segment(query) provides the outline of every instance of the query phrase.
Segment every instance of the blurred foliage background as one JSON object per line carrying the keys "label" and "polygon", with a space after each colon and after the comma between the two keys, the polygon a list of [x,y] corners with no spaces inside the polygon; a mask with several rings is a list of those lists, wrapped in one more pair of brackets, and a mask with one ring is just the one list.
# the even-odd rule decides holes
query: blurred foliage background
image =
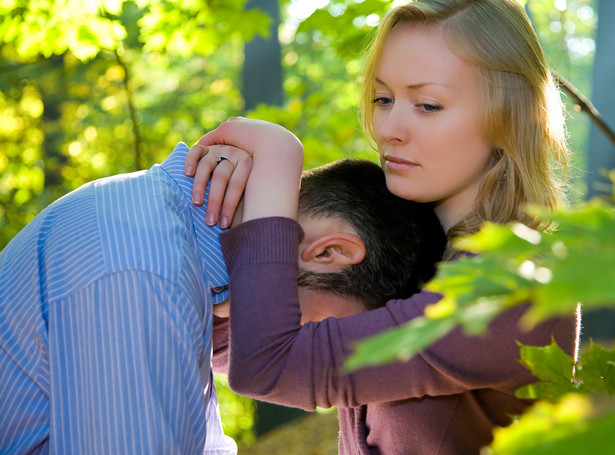
{"label": "blurred foliage background", "polygon": [[[306,168],[348,155],[376,159],[365,141],[357,120],[357,75],[360,65],[362,48],[368,35],[393,1],[375,0],[281,0],[279,35],[282,52],[284,102],[282,106],[261,106],[247,113],[244,109],[241,82],[244,43],[258,34],[266,34],[270,19],[257,9],[245,10],[244,0],[134,0],[2,0],[0,10],[0,249],[48,203],[86,182],[104,176],[146,168],[164,159],[179,139],[191,143],[231,115],[248,115],[282,123],[297,134],[306,146]],[[591,92],[591,75],[596,19],[593,0],[532,0],[529,9],[552,66],[588,96]],[[589,119],[572,111],[568,124],[579,169],[584,168]]]}
{"label": "blurred foliage background", "polygon": [[[382,0],[279,0],[279,24],[258,8],[259,2],[252,2],[249,9],[243,0],[0,0],[0,249],[47,204],[84,183],[100,177],[147,168],[165,158],[180,139],[190,144],[231,115],[244,115],[279,122],[294,132],[304,142],[307,168],[350,155],[376,160],[377,156],[366,143],[358,121],[356,79],[360,66],[362,49],[379,19],[395,2]],[[553,68],[589,97],[591,92],[598,0],[532,0],[524,2]],[[272,25],[278,33],[281,49],[283,104],[261,105],[246,111],[241,77],[244,61],[244,44],[257,36],[266,36]],[[245,447],[254,443],[254,403],[234,395],[225,386],[225,377],[216,377],[226,431]],[[589,119],[577,111],[564,94],[569,110],[568,126],[575,159],[574,198],[581,199],[586,190],[582,174],[587,162]]]}

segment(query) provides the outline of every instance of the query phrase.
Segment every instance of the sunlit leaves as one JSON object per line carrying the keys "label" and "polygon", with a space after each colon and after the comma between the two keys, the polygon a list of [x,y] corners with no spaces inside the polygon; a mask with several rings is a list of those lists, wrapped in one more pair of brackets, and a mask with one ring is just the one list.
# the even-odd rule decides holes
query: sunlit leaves
{"label": "sunlit leaves", "polygon": [[529,2],[532,19],[536,23],[542,43],[549,51],[551,63],[559,67],[563,67],[567,59],[571,58],[580,61],[589,61],[587,57],[592,55],[595,49],[593,34],[597,19],[597,15],[594,10],[595,4],[590,0],[575,0],[548,2],[534,1]]}
{"label": "sunlit leaves", "polygon": [[391,362],[398,360],[407,360],[419,350],[429,345],[447,333],[455,327],[457,322],[454,317],[445,317],[440,319],[417,318],[398,329],[383,332],[357,344],[354,354],[348,358],[345,367],[350,371],[361,367]]}
{"label": "sunlit leaves", "polygon": [[495,430],[495,440],[487,454],[549,454],[558,455],[566,453],[604,453],[606,443],[612,439],[612,430],[615,424],[615,349],[608,350],[591,342],[589,347],[579,358],[575,366],[574,377],[571,373],[573,362],[555,343],[545,347],[521,346],[522,361],[540,381],[517,390],[518,397],[542,400],[509,428]]}
{"label": "sunlit leaves", "polygon": [[[519,225],[499,226],[489,224],[479,233],[461,241],[459,245],[479,255],[445,264],[429,287],[446,295],[440,302],[426,309],[425,316],[413,320],[404,327],[381,334],[358,344],[355,354],[348,361],[348,368],[353,368],[407,358],[460,324],[469,333],[481,332],[493,317],[512,305],[528,300],[532,302],[526,323],[531,324],[558,314],[572,315],[579,301],[583,303],[584,311],[615,305],[615,208],[603,202],[594,201],[569,209],[563,209],[551,214],[537,211],[537,216],[555,223],[559,228],[552,233],[539,233]],[[554,343],[543,347],[520,345],[521,361],[539,380],[518,390],[517,395],[522,398],[551,401],[556,404],[539,403],[510,428],[497,431],[494,444],[484,454],[533,454],[602,453],[605,442],[611,438],[615,417],[613,398],[604,398],[615,395],[615,349],[610,350],[591,342],[576,362]]]}
{"label": "sunlit leaves", "polygon": [[615,208],[602,202],[594,201],[571,209],[563,209],[553,214],[541,213],[536,214],[557,224],[559,229],[552,233],[539,233],[516,224],[505,226],[486,224],[480,232],[459,242],[459,246],[478,254],[442,264],[434,280],[427,285],[428,289],[445,294],[445,298],[427,309],[425,315],[394,331],[360,343],[347,364],[356,367],[374,362],[373,355],[380,355],[383,362],[406,357],[426,347],[453,327],[461,325],[468,334],[483,332],[491,319],[510,306],[530,300],[532,304],[523,321],[527,326],[554,315],[574,315],[578,302],[582,302],[585,310],[615,305],[615,286],[613,282],[615,269]]}
{"label": "sunlit leaves", "polygon": [[207,2],[189,2],[178,0],[166,0],[161,2],[151,2],[148,10],[139,21],[141,29],[141,38],[145,45],[146,50],[171,52],[183,55],[195,54],[210,55],[222,44],[233,38],[238,38],[242,40],[249,40],[256,34],[264,35],[268,33],[270,18],[257,9],[244,10],[242,1],[233,1],[211,4]]}
{"label": "sunlit leaves", "polygon": [[342,55],[358,56],[364,48],[366,36],[390,7],[392,1],[382,0],[367,0],[361,1],[351,0],[331,1],[326,7],[317,10],[299,26],[298,33],[316,30],[322,32],[319,39],[334,47]]}
{"label": "sunlit leaves", "polygon": [[[84,61],[92,58],[102,50],[112,50],[121,49],[128,32],[120,17],[126,2],[119,0],[62,0],[46,2],[29,2],[26,8],[6,8],[0,27],[0,42],[14,43],[21,58],[58,55],[70,50],[78,59]],[[149,50],[174,52],[182,55],[197,54],[210,55],[223,43],[234,37],[247,40],[258,34],[268,33],[269,18],[257,9],[245,11],[243,1],[213,2],[193,2],[170,0],[160,2],[141,0],[136,4],[145,11],[139,22],[141,39]]]}
{"label": "sunlit leaves", "polygon": [[44,176],[41,166],[41,154],[40,145],[44,137],[38,124],[41,113],[40,101],[35,90],[30,85],[23,88],[24,95],[19,103],[0,93],[0,161],[0,245],[3,245],[18,232],[23,225],[32,219],[39,209],[31,203],[42,191],[44,183]]}
{"label": "sunlit leaves", "polygon": [[[605,270],[615,270],[615,238],[612,234],[615,230],[615,211],[613,207],[599,201],[594,201],[569,209],[563,209],[553,214],[537,213],[540,217],[550,220],[559,227],[552,233],[531,233],[514,225],[510,227],[488,225],[478,234],[470,239],[462,240],[461,246],[477,252],[489,262],[490,269],[486,271],[488,280],[495,283],[502,280],[499,276],[507,276],[516,281],[515,292],[530,296],[534,304],[528,316],[533,322],[553,315],[572,312],[579,301],[587,309],[610,305],[615,301],[615,287]],[[476,286],[470,297],[455,294],[455,298],[466,299],[470,298],[489,297]],[[446,281],[437,279],[432,286],[437,290],[447,288]],[[458,266],[452,263],[451,267],[454,271]]]}
{"label": "sunlit leaves", "polygon": [[47,57],[55,54],[60,55],[68,50],[81,60],[91,59],[102,49],[117,49],[126,35],[124,27],[117,21],[103,16],[108,5],[113,11],[108,12],[119,12],[121,4],[116,1],[103,2],[71,0],[72,1],[29,2],[27,8],[12,8],[4,15],[0,29],[0,42],[15,44],[18,54],[23,58],[30,58],[40,55]]}
{"label": "sunlit leaves", "polygon": [[540,252],[545,257],[537,259],[537,263],[551,270],[553,278],[543,286],[536,286],[535,303],[530,316],[536,319],[543,318],[570,310],[579,301],[583,303],[585,311],[601,307],[612,306],[615,301],[615,285],[609,272],[615,270],[615,208],[597,200],[587,204],[583,204],[572,210],[562,210],[551,217],[560,228],[553,235],[545,236],[545,250]]}
{"label": "sunlit leaves", "polygon": [[574,454],[603,454],[610,453],[615,417],[613,403],[600,411],[601,405],[588,397],[570,393],[557,403],[539,402],[510,427],[495,429],[495,441],[489,448],[483,449],[482,455],[551,455]]}
{"label": "sunlit leaves", "polygon": [[535,399],[543,399],[554,401],[566,394],[577,391],[577,386],[573,379],[573,367],[574,363],[573,359],[569,356],[553,341],[550,345],[543,347],[525,346],[521,345],[521,356],[522,362],[540,381],[523,387],[517,391],[517,396],[522,398]]}
{"label": "sunlit leaves", "polygon": [[[526,386],[517,391],[518,396],[524,398],[556,401],[568,393],[601,394],[615,396],[615,349],[608,350],[592,341],[587,349],[579,357],[577,363],[553,342],[550,346],[538,347],[521,345],[521,361],[540,381]],[[574,377],[572,373],[574,365]]]}
{"label": "sunlit leaves", "polygon": [[113,15],[118,15],[121,13],[124,0],[101,0],[101,3],[104,10]]}
{"label": "sunlit leaves", "polygon": [[[414,319],[403,327],[383,333],[359,343],[353,356],[348,359],[347,366],[351,370],[358,367],[406,359],[461,324],[468,333],[482,332],[493,317],[510,306],[526,300],[532,301],[529,324],[557,314],[573,314],[578,301],[583,302],[585,311],[600,307],[615,305],[615,209],[606,203],[594,201],[550,214],[538,212],[538,216],[556,223],[559,229],[552,233],[539,233],[519,225],[499,226],[489,224],[479,233],[462,241],[460,245],[479,255],[444,264],[429,287],[446,295],[440,302],[426,309],[425,316]],[[541,347],[520,345],[521,362],[536,376],[537,382],[524,386],[516,392],[518,397],[541,401],[509,428],[496,430],[494,444],[480,453],[515,455],[581,453],[604,453],[605,444],[612,439],[612,429],[615,425],[615,349],[610,350],[591,342],[576,362],[553,342],[547,346]]]}
{"label": "sunlit leaves", "polygon": [[581,383],[581,390],[587,392],[598,392],[610,395],[615,395],[615,349],[608,350],[599,345],[592,343],[588,351],[582,354],[577,374],[577,378]]}
{"label": "sunlit leaves", "polygon": [[228,386],[228,378],[224,375],[214,375],[214,382],[216,389],[222,421],[224,426],[225,434],[232,435],[234,440],[240,447],[249,445],[254,442],[254,433],[250,431],[254,423],[254,413],[255,405],[253,401],[247,398],[235,395]]}

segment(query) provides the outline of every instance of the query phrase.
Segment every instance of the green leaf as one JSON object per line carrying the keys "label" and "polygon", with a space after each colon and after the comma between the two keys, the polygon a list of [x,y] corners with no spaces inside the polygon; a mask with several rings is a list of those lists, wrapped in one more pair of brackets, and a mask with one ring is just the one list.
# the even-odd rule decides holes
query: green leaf
{"label": "green leaf", "polygon": [[98,38],[97,34],[93,32],[92,26],[82,24],[77,27],[76,36],[77,40],[84,43],[98,44]]}
{"label": "green leaf", "polygon": [[355,352],[347,358],[345,366],[348,371],[352,371],[358,368],[376,364],[392,362],[398,360],[407,360],[419,351],[432,343],[439,338],[452,330],[457,323],[457,319],[453,316],[437,319],[419,318],[413,320],[401,327],[383,332],[357,344]]}
{"label": "green leaf", "polygon": [[476,253],[484,253],[490,251],[495,251],[502,255],[509,256],[514,258],[527,255],[536,251],[536,245],[540,244],[542,240],[542,234],[536,231],[519,224],[515,223],[505,226],[488,222],[484,224],[479,232],[473,235],[460,238],[455,242],[459,249]]}
{"label": "green leaf", "polygon": [[578,301],[582,303],[585,311],[596,308],[612,306],[615,302],[615,284],[612,279],[615,264],[615,209],[603,202],[596,200],[585,204],[581,204],[572,209],[562,210],[552,214],[541,213],[544,218],[551,219],[561,228],[552,235],[547,237],[549,249],[544,252],[543,265],[551,271],[552,277],[548,282],[538,287],[535,297],[535,303],[528,316],[535,321],[555,315],[573,311]]}
{"label": "green leaf", "polygon": [[[455,261],[441,264],[435,279],[427,285],[427,289],[443,294],[446,298],[427,308],[425,318],[433,318],[432,322],[419,318],[400,330],[412,330],[421,327],[420,339],[400,335],[391,340],[384,338],[372,346],[365,340],[365,346],[357,348],[356,356],[350,364],[355,366],[375,362],[379,352],[384,362],[404,357],[425,347],[425,340],[433,341],[448,332],[442,329],[442,325],[459,324],[468,334],[478,334],[484,331],[492,319],[506,309],[523,302],[532,301],[532,306],[522,321],[530,326],[548,317],[574,314],[579,300],[588,308],[613,305],[615,301],[615,287],[612,280],[615,264],[615,213],[612,207],[597,201],[549,214],[538,212],[538,216],[556,223],[560,229],[552,233],[540,233],[518,224],[498,225],[487,223],[480,232],[461,241],[460,245],[479,254],[471,257],[464,256]],[[539,384],[529,386],[520,393],[530,397],[547,397],[553,399],[576,388],[570,384],[570,376],[564,376],[564,382],[550,379],[551,385]],[[560,360],[547,350],[551,362]],[[374,349],[374,353],[369,356],[363,350]],[[543,368],[554,367],[554,363],[547,363]],[[563,365],[571,372],[569,361]],[[528,357],[531,366],[538,366]]]}
{"label": "green leaf", "polygon": [[83,34],[83,40],[80,36],[81,41],[90,42],[100,48],[105,49],[114,49],[120,46],[122,40],[126,38],[127,34],[126,30],[123,25],[115,21],[104,19],[94,19],[86,21],[86,25],[88,32]]}
{"label": "green leaf", "polygon": [[119,15],[121,13],[124,1],[125,0],[102,0],[102,4],[104,9],[108,12],[115,15]]}
{"label": "green leaf", "polygon": [[40,50],[40,45],[45,39],[45,32],[39,24],[33,23],[31,24],[24,24],[21,32],[18,36],[18,40],[17,49],[19,53],[25,57],[30,57],[36,55]]}
{"label": "green leaf", "polygon": [[519,343],[520,347],[521,363],[529,369],[541,382],[527,385],[518,390],[516,395],[521,398],[532,399],[543,399],[553,401],[568,393],[577,391],[578,388],[573,381],[573,369],[574,363],[573,359],[569,356],[557,345],[554,340],[550,345],[542,347],[528,346]]}
{"label": "green leaf", "polygon": [[589,349],[585,353],[581,355],[581,364],[577,369],[576,378],[582,382],[582,389],[585,393],[598,392],[605,393],[609,395],[615,395],[615,348],[607,350],[591,341]]}
{"label": "green leaf", "polygon": [[612,441],[615,424],[615,413],[598,419],[589,419],[580,423],[576,426],[566,426],[558,432],[553,426],[549,427],[548,433],[559,433],[563,436],[555,441],[545,442],[541,444],[537,444],[533,447],[525,451],[519,452],[520,455],[551,455],[574,454],[606,454],[610,452],[612,448],[609,441]]}
{"label": "green leaf", "polygon": [[495,438],[490,448],[486,448],[480,453],[486,455],[535,455],[598,454],[610,453],[612,436],[615,425],[615,414],[612,409],[605,414],[596,415],[594,404],[586,397],[571,393],[555,404],[544,402],[539,402],[509,427],[495,429],[494,434]]}

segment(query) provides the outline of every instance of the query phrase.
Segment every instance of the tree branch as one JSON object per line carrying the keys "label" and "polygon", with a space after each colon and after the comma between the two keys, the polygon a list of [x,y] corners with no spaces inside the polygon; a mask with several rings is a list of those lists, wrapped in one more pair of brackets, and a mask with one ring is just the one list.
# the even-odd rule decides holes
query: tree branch
{"label": "tree branch", "polygon": [[124,72],[123,84],[125,89],[129,111],[129,113],[133,126],[134,147],[134,151],[136,170],[140,170],[144,168],[143,162],[143,158],[140,151],[141,145],[141,138],[137,120],[137,115],[132,91],[130,85],[130,79],[127,66],[121,57],[117,49],[114,50],[114,51],[118,64],[123,68]]}
{"label": "tree branch", "polygon": [[552,74],[556,82],[560,86],[572,97],[576,105],[583,111],[589,115],[591,119],[609,140],[615,146],[615,131],[608,125],[594,105],[571,83],[562,76],[553,70],[552,69]]}

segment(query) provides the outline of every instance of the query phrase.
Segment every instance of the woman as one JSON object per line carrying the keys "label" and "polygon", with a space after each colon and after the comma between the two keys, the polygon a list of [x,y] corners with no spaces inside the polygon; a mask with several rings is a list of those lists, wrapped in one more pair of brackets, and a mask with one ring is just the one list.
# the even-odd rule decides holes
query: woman
{"label": "woman", "polygon": [[[223,246],[231,277],[231,326],[229,382],[236,392],[262,400],[313,410],[316,406],[339,408],[339,453],[428,454],[476,454],[492,440],[492,427],[506,425],[531,403],[514,397],[516,388],[536,380],[519,362],[518,344],[547,345],[553,337],[568,354],[577,353],[577,320],[573,317],[550,320],[526,333],[517,324],[527,306],[517,307],[495,319],[484,337],[467,337],[457,329],[408,361],[367,368],[348,374],[341,368],[355,341],[395,327],[423,314],[424,308],[441,297],[424,291],[408,299],[391,301],[383,308],[349,317],[300,326],[296,293],[296,247],[302,233],[292,218],[295,179],[276,169],[300,167],[300,148],[293,144],[292,135],[272,126],[235,118],[202,138],[201,145],[229,143],[255,156],[246,194],[244,220],[250,220],[223,235]],[[392,10],[384,19],[368,55],[363,76],[362,117],[366,131],[376,143],[390,192],[407,199],[432,203],[450,239],[477,231],[483,221],[506,222],[517,220],[535,228],[545,228],[522,211],[527,202],[552,209],[563,200],[562,183],[555,172],[565,170],[568,152],[564,138],[562,109],[536,36],[521,6],[514,0],[419,0]],[[245,180],[245,159],[242,151],[230,147],[225,155],[235,162],[219,165],[220,175],[233,173],[229,198],[222,210],[223,217],[234,203],[237,182]],[[205,156],[199,164],[208,176],[217,156]],[[206,149],[196,146],[186,166],[193,166]],[[265,181],[269,172],[269,188],[260,191],[250,182]],[[286,182],[278,182],[277,175],[286,175]],[[456,254],[450,247],[448,258]]]}

